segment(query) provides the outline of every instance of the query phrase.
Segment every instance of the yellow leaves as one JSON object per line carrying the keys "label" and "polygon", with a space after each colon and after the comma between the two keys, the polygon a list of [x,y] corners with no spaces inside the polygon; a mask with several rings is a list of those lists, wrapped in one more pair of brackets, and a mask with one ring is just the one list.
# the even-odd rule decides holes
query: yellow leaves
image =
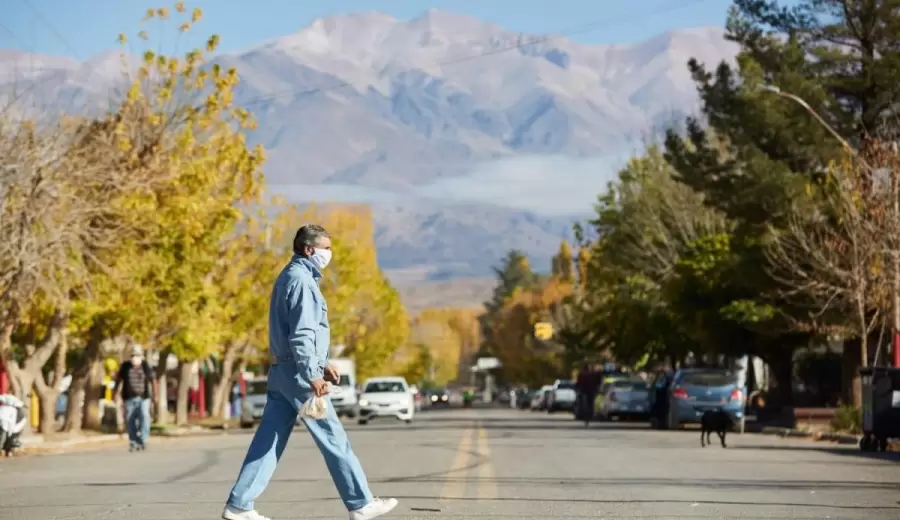
{"label": "yellow leaves", "polygon": [[391,287],[378,265],[374,241],[374,228],[370,209],[363,206],[346,205],[329,207],[311,207],[299,214],[295,211],[289,213],[295,228],[306,222],[321,224],[332,236],[333,259],[323,274],[321,287],[328,301],[333,344],[345,344],[345,354],[355,358],[361,378],[376,374],[387,366],[395,352],[407,343],[410,333],[408,317],[397,292]]}
{"label": "yellow leaves", "polygon": [[149,36],[147,32],[143,30],[141,30],[140,32],[139,30],[138,36],[141,40],[145,41],[149,40]]}
{"label": "yellow leaves", "polygon": [[206,51],[210,53],[214,52],[218,47],[220,43],[220,37],[217,35],[213,35],[207,40],[206,47]]}
{"label": "yellow leaves", "polygon": [[174,6],[177,13],[182,14],[185,12],[185,3],[180,1],[176,2]]}
{"label": "yellow leaves", "polygon": [[202,19],[202,10],[198,8],[195,8],[192,13],[191,20],[192,23],[196,23]]}
{"label": "yellow leaves", "polygon": [[432,366],[423,367],[426,371],[430,369],[432,382],[442,386],[459,379],[466,374],[460,372],[460,367],[468,366],[480,340],[477,316],[479,312],[474,309],[430,308],[422,311],[412,322],[412,344],[423,345],[429,352],[428,360]]}
{"label": "yellow leaves", "polygon": [[118,36],[117,41],[119,45],[123,45],[127,44],[128,40],[126,35],[124,33],[120,33]]}

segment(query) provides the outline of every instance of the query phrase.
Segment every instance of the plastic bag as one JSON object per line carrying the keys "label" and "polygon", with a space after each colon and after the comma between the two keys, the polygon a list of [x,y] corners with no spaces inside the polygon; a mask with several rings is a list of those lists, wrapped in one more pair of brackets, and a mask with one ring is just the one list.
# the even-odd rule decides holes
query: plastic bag
{"label": "plastic bag", "polygon": [[327,413],[327,404],[324,397],[320,397],[312,396],[305,402],[301,408],[301,415],[313,419],[321,419],[325,417]]}
{"label": "plastic bag", "polygon": [[[323,419],[327,414],[327,404],[325,395],[321,397],[311,396],[302,406],[300,412],[304,416],[313,419]],[[328,382],[326,395],[333,395],[340,394],[342,389],[341,387],[332,385]]]}

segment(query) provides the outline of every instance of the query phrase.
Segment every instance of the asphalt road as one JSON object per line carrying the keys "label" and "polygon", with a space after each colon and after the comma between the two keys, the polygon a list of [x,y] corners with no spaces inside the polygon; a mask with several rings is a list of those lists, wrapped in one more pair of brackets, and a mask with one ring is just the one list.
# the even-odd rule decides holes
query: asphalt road
{"label": "asphalt road", "polygon": [[[731,436],[727,450],[717,446],[701,448],[697,431],[656,432],[639,425],[603,424],[586,429],[567,416],[508,410],[441,410],[420,414],[413,425],[390,422],[359,426],[349,423],[350,436],[376,494],[400,498],[400,506],[385,519],[571,519],[583,518],[732,519],[900,519],[900,460],[893,454],[863,455],[853,448],[747,434]],[[245,431],[220,436],[158,441],[145,453],[128,454],[125,446],[58,455],[26,457],[0,461],[0,520],[108,519],[122,520],[217,519],[250,438]],[[296,431],[272,483],[257,505],[261,512],[275,519],[347,519],[317,449],[302,429]]]}

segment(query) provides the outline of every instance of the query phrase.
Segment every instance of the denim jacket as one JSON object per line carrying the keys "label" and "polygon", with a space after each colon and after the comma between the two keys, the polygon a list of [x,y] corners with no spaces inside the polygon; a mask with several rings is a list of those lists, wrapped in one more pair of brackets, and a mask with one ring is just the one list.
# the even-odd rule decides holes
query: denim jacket
{"label": "denim jacket", "polygon": [[327,305],[319,288],[320,272],[308,259],[295,254],[276,279],[271,296],[269,315],[269,352],[281,369],[290,368],[296,369],[296,375],[307,382],[322,378],[328,359],[330,347],[330,332]]}

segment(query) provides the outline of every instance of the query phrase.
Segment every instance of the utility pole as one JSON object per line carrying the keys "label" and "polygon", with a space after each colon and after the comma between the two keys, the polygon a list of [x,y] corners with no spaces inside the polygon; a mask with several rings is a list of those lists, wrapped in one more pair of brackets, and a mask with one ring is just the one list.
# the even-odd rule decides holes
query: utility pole
{"label": "utility pole", "polygon": [[[894,236],[894,243],[892,248],[893,260],[893,280],[892,295],[893,315],[892,338],[892,365],[895,367],[900,367],[900,244],[896,243],[899,230],[900,218],[900,180],[898,180],[898,172],[892,169],[890,173],[892,189],[892,227],[891,231]],[[892,150],[895,154],[899,151],[895,141],[892,145]]]}

